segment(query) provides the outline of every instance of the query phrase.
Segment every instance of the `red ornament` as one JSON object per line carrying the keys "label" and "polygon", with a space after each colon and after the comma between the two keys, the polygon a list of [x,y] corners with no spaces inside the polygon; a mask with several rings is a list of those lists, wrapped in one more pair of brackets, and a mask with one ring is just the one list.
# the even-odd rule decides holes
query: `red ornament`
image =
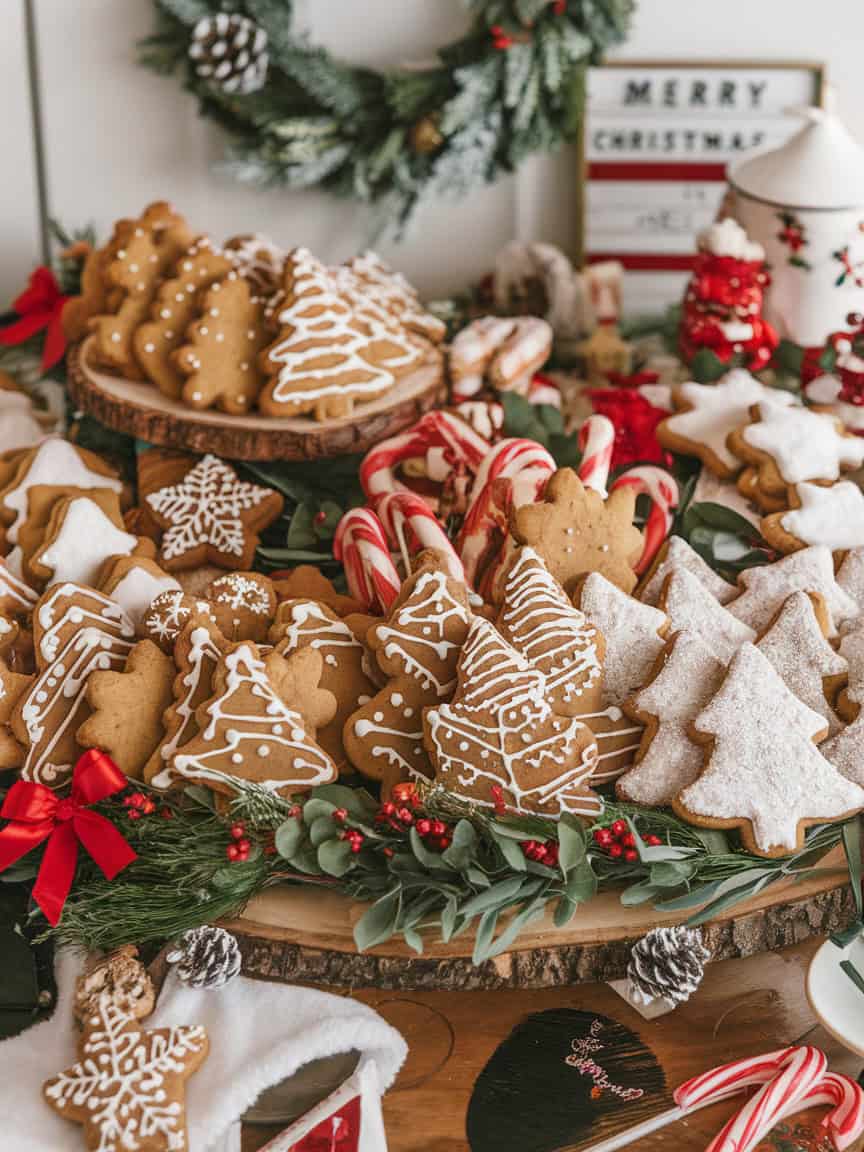
{"label": "red ornament", "polygon": [[657,425],[669,416],[669,412],[654,406],[638,391],[629,388],[613,389],[589,389],[588,394],[594,411],[609,418],[615,427],[615,436],[611,464],[613,470],[628,466],[637,462],[652,462],[668,467],[672,465],[672,457],[659,443],[656,434]]}
{"label": "red ornament", "polygon": [[90,806],[124,789],[129,781],[108,756],[94,748],[81,756],[73,770],[71,794],[63,798],[41,784],[18,780],[10,789],[0,810],[0,816],[10,822],[0,832],[0,872],[5,870],[46,840],[45,852],[32,896],[52,926],[56,926],[73,882],[80,842],[109,881],[136,859],[136,854],[115,826],[105,817],[93,811]]}
{"label": "red ornament", "polygon": [[552,7],[553,15],[560,16],[565,14],[567,6],[567,0],[554,0]]}
{"label": "red ornament", "polygon": [[0,345],[15,346],[25,342],[38,332],[45,330],[45,339],[42,356],[42,370],[47,371],[62,360],[67,348],[61,322],[62,307],[68,298],[62,294],[54,273],[47,266],[39,266],[31,274],[27,287],[13,303],[13,308],[20,318],[0,331]]}

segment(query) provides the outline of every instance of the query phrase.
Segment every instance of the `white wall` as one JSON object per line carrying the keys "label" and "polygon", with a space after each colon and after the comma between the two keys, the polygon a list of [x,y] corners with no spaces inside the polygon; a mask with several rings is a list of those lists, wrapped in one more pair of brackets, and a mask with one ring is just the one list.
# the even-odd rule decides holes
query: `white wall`
{"label": "white wall", "polygon": [[[93,222],[103,233],[115,217],[133,212],[152,197],[169,197],[199,226],[221,237],[234,231],[263,230],[285,244],[305,243],[328,259],[342,258],[363,243],[366,222],[363,207],[320,194],[252,190],[213,175],[210,166],[222,152],[219,131],[197,117],[194,102],[176,83],[147,73],[134,64],[135,41],[151,27],[150,0],[34,0],[37,18],[51,212],[68,227]],[[864,42],[864,3],[860,0],[740,0],[641,0],[633,36],[621,56],[654,58],[825,59],[848,124],[864,139],[861,47]],[[384,251],[430,295],[460,287],[486,270],[498,246],[514,236],[546,238],[569,246],[576,232],[575,156],[534,158],[519,174],[458,204],[443,204],[425,212],[408,241]],[[465,27],[465,8],[460,0],[306,0],[301,13],[317,40],[351,58],[376,65],[423,59]],[[8,299],[38,258],[38,231],[27,93],[22,13],[24,0],[2,0],[7,19],[0,41],[0,92],[6,128],[0,198],[0,300]]]}

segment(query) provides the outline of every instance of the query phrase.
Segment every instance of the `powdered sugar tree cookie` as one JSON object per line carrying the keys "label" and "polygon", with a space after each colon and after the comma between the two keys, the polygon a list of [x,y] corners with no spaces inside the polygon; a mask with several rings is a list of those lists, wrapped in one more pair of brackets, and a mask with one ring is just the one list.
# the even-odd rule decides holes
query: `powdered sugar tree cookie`
{"label": "powdered sugar tree cookie", "polygon": [[860,612],[864,613],[864,547],[851,548],[844,558],[837,573],[837,582],[839,586],[858,606]]}
{"label": "powdered sugar tree cookie", "polygon": [[681,817],[698,825],[740,830],[745,847],[760,856],[775,857],[802,850],[807,826],[844,819],[864,807],[864,790],[841,775],[820,752],[815,742],[823,738],[828,727],[823,717],[809,709],[788,689],[765,656],[755,646],[745,643],[737,653],[717,694],[696,718],[691,729],[694,738],[705,745],[705,767],[701,776],[675,799],[673,807]]}
{"label": "powdered sugar tree cookie", "polygon": [[657,606],[668,617],[672,631],[689,630],[698,633],[709,646],[716,657],[722,664],[727,664],[743,643],[755,640],[756,634],[752,628],[735,617],[715,599],[696,575],[686,568],[674,568],[663,583]]}
{"label": "powdered sugar tree cookie", "polygon": [[134,644],[134,626],[118,605],[94,590],[70,583],[55,585],[44,594],[34,610],[34,647],[38,671],[31,686],[19,699],[12,714],[11,725],[13,734],[26,748],[21,777],[56,788],[66,781],[81,750],[76,739],[77,728],[90,715],[85,693],[89,676],[97,670],[121,671]]}
{"label": "powdered sugar tree cookie", "polygon": [[851,481],[842,481],[828,486],[803,481],[788,490],[790,509],[768,515],[761,521],[761,531],[766,541],[779,551],[789,553],[813,545],[823,545],[834,551],[843,551],[864,546],[864,494],[857,484]]}
{"label": "powdered sugar tree cookie", "polygon": [[565,814],[594,816],[603,808],[600,800],[587,786],[596,763],[597,748],[591,728],[578,719],[557,714],[546,697],[544,676],[519,655],[485,618],[474,617],[459,659],[456,691],[451,702],[427,709],[424,715],[425,741],[438,783],[456,795],[484,806],[493,806],[497,796],[517,812],[542,814],[555,818]]}
{"label": "powdered sugar tree cookie", "polygon": [[273,416],[288,416],[311,412],[319,420],[351,414],[355,403],[368,401],[386,393],[395,383],[396,373],[416,364],[419,350],[407,340],[399,341],[391,330],[366,318],[361,321],[340,294],[326,269],[305,249],[295,249],[286,260],[285,301],[276,318],[280,328],[278,339],[260,356],[261,370],[271,378],[260,397],[261,410]]}
{"label": "powdered sugar tree cookie", "polygon": [[676,413],[658,425],[657,436],[663,446],[674,452],[698,457],[708,469],[722,478],[731,479],[741,470],[742,462],[726,443],[728,435],[748,420],[751,407],[770,397],[779,405],[799,403],[792,394],[767,388],[746,370],[734,368],[715,384],[705,385],[689,382],[673,390]]}
{"label": "powdered sugar tree cookie", "polygon": [[812,546],[794,553],[772,564],[745,570],[738,577],[740,595],[728,604],[728,612],[758,632],[765,629],[790,594],[798,590],[817,593],[822,597],[829,613],[828,636],[834,636],[841,625],[859,614],[858,604],[835,580],[832,552],[825,546]]}
{"label": "powdered sugar tree cookie", "polygon": [[668,806],[679,792],[693,782],[703,770],[703,750],[690,739],[689,726],[715,693],[723,677],[724,667],[712,654],[711,648],[693,631],[685,630],[676,633],[668,643],[655,669],[656,673],[627,705],[627,711],[645,727],[634,766],[616,781],[616,792],[622,799],[650,806]]}
{"label": "powdered sugar tree cookie", "polygon": [[824,635],[810,595],[800,591],[794,593],[787,599],[767,630],[756,645],[795,696],[825,720],[829,736],[834,736],[842,725],[830,702],[834,700],[848,672],[848,664],[843,654],[835,651]]}
{"label": "powdered sugar tree cookie", "polygon": [[386,622],[372,627],[364,639],[387,683],[367,702],[350,715],[343,729],[343,744],[349,759],[357,770],[388,785],[416,775],[430,776],[429,763],[423,746],[422,711],[451,697],[455,687],[458,656],[466,637],[471,616],[465,586],[450,579],[445,571],[432,564],[421,567],[405,582]]}
{"label": "powdered sugar tree cookie", "polygon": [[861,467],[864,462],[864,440],[845,431],[842,425],[832,416],[801,407],[778,402],[776,397],[758,402],[753,408],[753,421],[731,432],[728,439],[730,449],[743,460],[757,467],[759,487],[769,493],[784,494],[788,486],[815,480],[834,482],[840,478],[842,472]]}
{"label": "powdered sugar tree cookie", "polygon": [[167,570],[176,570],[199,567],[207,562],[234,569],[249,569],[258,543],[258,534],[281,514],[284,499],[274,490],[240,480],[235,470],[217,457],[209,454],[199,460],[180,482],[145,495],[147,506],[164,532],[160,549],[160,561]]}
{"label": "powdered sugar tree cookie", "polygon": [[49,1106],[66,1119],[83,1126],[86,1146],[93,1152],[184,1152],[188,1148],[184,1101],[186,1080],[203,1064],[208,1052],[208,1040],[204,1027],[187,1025],[148,1030],[114,1004],[108,994],[103,994],[93,1015],[85,1020],[79,1060],[66,1070],[46,1081],[42,1091]]}
{"label": "powdered sugar tree cookie", "polygon": [[211,285],[203,296],[199,317],[187,328],[183,340],[173,356],[174,364],[184,378],[181,394],[184,403],[195,409],[215,407],[232,415],[241,415],[253,409],[264,380],[257,360],[272,334],[265,320],[265,299],[255,294],[251,283],[241,277],[233,275]]}
{"label": "powdered sugar tree cookie", "polygon": [[645,603],[656,606],[666,577],[677,568],[686,568],[696,577],[719,603],[725,605],[737,595],[737,589],[719,576],[695,550],[681,536],[673,535],[662,546],[637,591],[638,598]]}
{"label": "powdered sugar tree cookie", "polygon": [[664,613],[629,596],[596,572],[586,578],[577,594],[578,604],[588,620],[604,636],[605,648],[603,693],[599,709],[584,712],[582,717],[598,735],[599,757],[593,780],[601,782],[615,777],[631,764],[640,742],[642,727],[623,711],[623,706],[633,693],[646,683],[664,647],[669,622]]}
{"label": "powdered sugar tree cookie", "polygon": [[360,638],[372,623],[372,618],[365,616],[349,616],[343,619],[330,609],[314,600],[297,600],[283,602],[279,607],[277,620],[270,633],[278,652],[284,655],[305,648],[311,648],[321,653],[324,660],[320,686],[333,693],[338,703],[334,718],[317,732],[317,741],[338,766],[344,762],[346,755],[342,740],[343,728],[350,715],[368,703],[377,691],[377,686],[366,673],[366,649]]}
{"label": "powdered sugar tree cookie", "polygon": [[864,788],[864,711],[862,711],[854,721],[820,746],[820,751],[829,762],[847,779]]}
{"label": "powdered sugar tree cookie", "polygon": [[853,721],[859,717],[864,705],[864,621],[859,621],[845,632],[839,645],[839,656],[846,662],[848,670],[848,683],[839,696],[837,703],[838,711],[848,721]]}
{"label": "powdered sugar tree cookie", "polygon": [[336,701],[332,694],[318,689],[323,660],[320,654],[310,649],[294,652],[287,660],[275,652],[262,659],[255,644],[243,643],[233,646],[219,661],[213,676],[214,695],[197,710],[198,735],[179,749],[172,760],[173,773],[184,780],[198,782],[220,792],[232,793],[232,779],[241,778],[284,797],[336,780],[337,766],[315,741],[315,729],[327,723],[335,713]]}

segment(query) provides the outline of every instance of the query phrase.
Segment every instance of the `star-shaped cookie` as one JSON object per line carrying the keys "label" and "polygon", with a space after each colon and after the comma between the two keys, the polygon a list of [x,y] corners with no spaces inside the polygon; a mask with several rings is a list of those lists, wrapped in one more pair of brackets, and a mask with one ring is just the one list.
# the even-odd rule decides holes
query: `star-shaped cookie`
{"label": "star-shaped cookie", "polygon": [[761,523],[762,534],[769,544],[786,554],[811,545],[823,545],[834,551],[843,551],[864,546],[864,495],[858,485],[848,480],[828,486],[806,482],[800,483],[789,489],[790,509],[765,516]]}

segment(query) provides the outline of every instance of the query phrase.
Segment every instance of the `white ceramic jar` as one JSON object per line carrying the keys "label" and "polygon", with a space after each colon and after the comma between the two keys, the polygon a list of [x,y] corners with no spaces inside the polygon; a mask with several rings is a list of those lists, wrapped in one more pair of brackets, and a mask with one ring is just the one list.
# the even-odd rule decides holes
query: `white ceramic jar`
{"label": "white ceramic jar", "polygon": [[729,209],[751,238],[764,247],[773,282],[766,295],[764,314],[782,336],[807,347],[821,345],[829,333],[846,328],[849,312],[864,312],[864,152],[836,116],[826,109],[812,108],[798,111],[805,121],[800,131],[779,148],[762,152],[740,162],[730,173]]}

